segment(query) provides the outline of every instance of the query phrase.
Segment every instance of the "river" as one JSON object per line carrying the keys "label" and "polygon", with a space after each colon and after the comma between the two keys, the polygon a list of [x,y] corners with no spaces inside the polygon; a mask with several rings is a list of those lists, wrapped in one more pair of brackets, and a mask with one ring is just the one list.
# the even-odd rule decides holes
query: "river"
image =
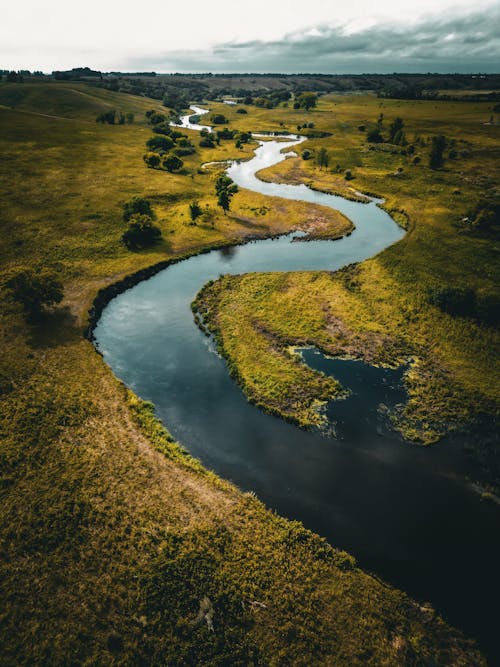
{"label": "river", "polygon": [[390,405],[404,400],[400,372],[374,368],[358,362],[327,359],[311,350],[303,353],[308,364],[335,376],[353,392],[351,398],[330,404],[327,416],[337,423],[337,438],[301,430],[250,405],[228,374],[225,362],[214,351],[213,343],[197,329],[189,306],[202,285],[224,273],[237,274],[255,271],[335,270],[347,264],[362,261],[401,239],[404,233],[374,199],[366,205],[298,186],[264,183],[256,178],[255,172],[278,161],[302,139],[296,136],[287,141],[262,141],[251,161],[231,164],[227,172],[239,186],[270,195],[302,200],[339,209],[357,225],[352,235],[336,241],[291,242],[291,236],[265,240],[196,256],[171,266],[110,301],[95,329],[96,344],[115,374],[144,399],[154,402],[157,413],[174,437],[208,468],[244,489],[253,491],[270,507],[288,518],[298,519],[335,545],[355,555],[360,565],[402,589],[420,601],[430,601],[448,621],[479,641],[481,648],[494,659],[499,659],[497,638],[498,564],[500,560],[499,506],[481,500],[464,481],[466,466],[459,439],[448,439],[430,449],[407,444],[387,426],[378,408],[380,403]]}

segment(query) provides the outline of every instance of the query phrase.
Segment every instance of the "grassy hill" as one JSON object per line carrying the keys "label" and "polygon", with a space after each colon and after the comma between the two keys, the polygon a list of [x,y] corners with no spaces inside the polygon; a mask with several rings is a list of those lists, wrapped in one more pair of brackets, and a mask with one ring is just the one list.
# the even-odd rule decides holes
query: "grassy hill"
{"label": "grassy hill", "polygon": [[[198,169],[202,162],[248,154],[225,141],[216,149],[199,149],[187,158],[180,174],[148,169],[141,158],[151,131],[140,114],[156,105],[155,101],[92,90],[83,84],[24,84],[18,88],[0,85],[0,135],[2,197],[0,203],[2,233],[1,262],[2,354],[0,360],[0,501],[2,508],[0,539],[2,594],[0,601],[0,662],[4,665],[349,665],[483,665],[484,661],[472,645],[431,611],[357,568],[353,557],[334,549],[300,525],[274,516],[251,494],[245,494],[205,470],[184,451],[155,419],[151,408],[124,388],[83,336],[88,310],[98,290],[137,270],[214,245],[277,232],[304,221],[309,213],[292,202],[275,202],[280,212],[274,217],[259,213],[270,200],[243,192],[235,196],[231,214],[224,217],[215,204],[213,174]],[[23,268],[39,269],[55,269],[65,286],[65,301],[36,323],[29,323],[6,287],[7,280]],[[123,202],[135,195],[148,196],[156,212],[164,241],[150,250],[131,253],[121,243]],[[109,107],[137,113],[136,123],[114,127],[94,123],[94,116]],[[188,206],[195,198],[208,208],[207,223],[189,225]]]}

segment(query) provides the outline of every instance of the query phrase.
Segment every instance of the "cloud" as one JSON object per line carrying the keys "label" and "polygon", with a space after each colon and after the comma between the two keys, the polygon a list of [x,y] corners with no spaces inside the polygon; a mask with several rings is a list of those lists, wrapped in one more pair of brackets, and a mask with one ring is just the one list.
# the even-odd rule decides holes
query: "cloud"
{"label": "cloud", "polygon": [[313,73],[414,72],[498,72],[500,59],[500,39],[497,27],[500,23],[500,5],[488,9],[455,16],[451,12],[441,17],[430,17],[411,25],[383,24],[361,24],[355,29],[349,24],[335,26],[319,25],[286,35],[283,39],[272,41],[253,40],[241,43],[223,43],[204,51],[172,51],[155,58],[141,58],[126,65],[159,71],[200,72],[275,72],[288,73],[309,72]]}

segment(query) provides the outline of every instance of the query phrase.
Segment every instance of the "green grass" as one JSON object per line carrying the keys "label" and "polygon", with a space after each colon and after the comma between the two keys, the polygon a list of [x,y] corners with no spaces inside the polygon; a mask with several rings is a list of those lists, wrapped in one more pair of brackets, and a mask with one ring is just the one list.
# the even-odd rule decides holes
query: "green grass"
{"label": "green grass", "polygon": [[[318,404],[339,394],[337,383],[311,371],[288,349],[293,345],[314,344],[332,355],[351,356],[374,363],[397,364],[412,359],[406,382],[410,399],[403,412],[393,415],[395,425],[409,439],[431,444],[452,429],[463,428],[479,417],[499,414],[498,331],[473,320],[447,315],[429,304],[428,290],[449,285],[471,287],[481,296],[495,296],[499,281],[498,246],[496,234],[475,232],[461,220],[483,197],[498,193],[499,126],[486,126],[491,104],[381,101],[373,97],[323,97],[318,110],[308,113],[316,128],[331,132],[331,137],[308,141],[308,148],[327,146],[330,156],[330,170],[320,170],[312,160],[290,159],[260,173],[260,178],[280,182],[306,182],[318,189],[350,196],[352,189],[375,193],[386,198],[385,206],[408,232],[404,239],[375,258],[350,271],[336,274],[314,273],[274,274],[224,278],[202,292],[197,303],[248,397],[265,409],[307,427],[322,425]],[[446,161],[444,169],[433,171],[427,167],[429,145],[417,149],[423,161],[417,166],[395,146],[377,145],[372,151],[358,125],[374,121],[384,112],[384,132],[396,115],[403,118],[408,141],[441,133],[468,149],[469,157]],[[255,123],[263,111],[250,108],[244,122]],[[268,112],[279,119],[296,112],[279,109]],[[344,181],[343,170],[350,167],[355,175],[354,181]],[[400,177],[393,177],[399,166],[404,169]],[[490,471],[494,483],[499,471]],[[292,120],[283,124],[291,130]]]}
{"label": "green grass", "polygon": [[[19,104],[17,109],[1,108],[2,249],[1,284],[17,270],[45,265],[55,268],[65,286],[65,302],[37,324],[27,324],[19,307],[2,288],[0,383],[0,500],[2,508],[0,535],[2,594],[0,601],[0,662],[4,665],[188,665],[395,665],[429,662],[445,665],[485,664],[471,643],[396,590],[359,570],[350,556],[336,550],[298,524],[277,517],[250,494],[244,494],[206,470],[177,444],[154,416],[151,407],[126,390],[83,336],[88,310],[99,289],[145,267],[217,244],[244,240],[249,233],[266,236],[306,222],[311,212],[292,202],[272,201],[242,192],[235,197],[231,216],[215,210],[214,174],[198,174],[199,163],[235,154],[231,142],[214,151],[199,151],[186,161],[184,173],[174,175],[147,169],[142,160],[145,142],[151,133],[140,118],[131,126],[102,126],[93,122],[102,105],[138,113],[157,104],[153,101],[97,91],[84,85],[60,85],[53,97],[46,84],[23,84],[20,102],[7,87],[0,86],[3,103]],[[135,194],[151,198],[165,242],[145,252],[129,253],[118,241],[124,229],[121,204]],[[187,225],[188,204],[195,198],[211,208],[206,225]],[[205,596],[213,610],[214,633],[196,619]],[[275,215],[261,210],[272,204]]]}

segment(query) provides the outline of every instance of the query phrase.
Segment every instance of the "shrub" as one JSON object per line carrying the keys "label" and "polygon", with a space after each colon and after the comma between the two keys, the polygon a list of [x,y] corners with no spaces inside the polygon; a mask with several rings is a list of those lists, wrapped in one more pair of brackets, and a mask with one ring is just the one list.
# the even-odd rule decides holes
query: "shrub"
{"label": "shrub", "polygon": [[167,151],[171,149],[174,145],[173,139],[167,136],[155,136],[148,140],[146,143],[147,148],[151,151],[156,151],[160,150]]}
{"label": "shrub", "polygon": [[183,162],[178,156],[174,155],[169,155],[163,160],[162,164],[165,169],[170,172],[179,171],[183,166]]}
{"label": "shrub", "polygon": [[128,228],[121,237],[124,244],[129,250],[136,250],[145,248],[155,244],[161,239],[161,231],[158,227],[154,225],[151,217],[143,214],[135,214],[130,219],[130,223]]}
{"label": "shrub", "polygon": [[165,123],[160,123],[154,126],[153,128],[153,132],[164,135],[172,135],[172,130],[168,123],[164,122]]}
{"label": "shrub", "polygon": [[353,175],[351,170],[350,169],[346,169],[344,175],[345,180],[349,181],[354,179],[354,175]]}
{"label": "shrub", "polygon": [[200,141],[199,144],[200,147],[213,148],[215,147],[215,143],[214,143],[213,139],[208,136],[204,136]]}
{"label": "shrub", "polygon": [[[157,112],[153,112],[148,116],[149,122],[153,125],[161,124],[166,122],[167,119],[165,115],[161,113]],[[146,112],[146,116],[147,114],[149,112]]]}
{"label": "shrub", "polygon": [[242,108],[238,108],[236,111],[236,113],[241,114],[246,114],[248,113],[246,109]]}
{"label": "shrub", "polygon": [[379,127],[373,127],[367,134],[367,141],[371,143],[382,143],[384,140],[382,135],[381,134]]}
{"label": "shrub", "polygon": [[301,156],[303,160],[307,160],[311,159],[312,155],[311,151],[307,149],[304,149],[301,154]]}
{"label": "shrub", "polygon": [[215,124],[224,124],[228,123],[228,121],[226,117],[222,114],[213,114],[211,117],[212,122]]}
{"label": "shrub", "polygon": [[160,164],[161,160],[161,156],[158,154],[153,152],[149,152],[143,156],[143,158],[148,168],[157,168]]}
{"label": "shrub", "polygon": [[96,117],[96,122],[109,124],[115,124],[117,119],[116,118],[116,111],[114,110],[109,110],[111,111],[104,112],[100,114]]}

